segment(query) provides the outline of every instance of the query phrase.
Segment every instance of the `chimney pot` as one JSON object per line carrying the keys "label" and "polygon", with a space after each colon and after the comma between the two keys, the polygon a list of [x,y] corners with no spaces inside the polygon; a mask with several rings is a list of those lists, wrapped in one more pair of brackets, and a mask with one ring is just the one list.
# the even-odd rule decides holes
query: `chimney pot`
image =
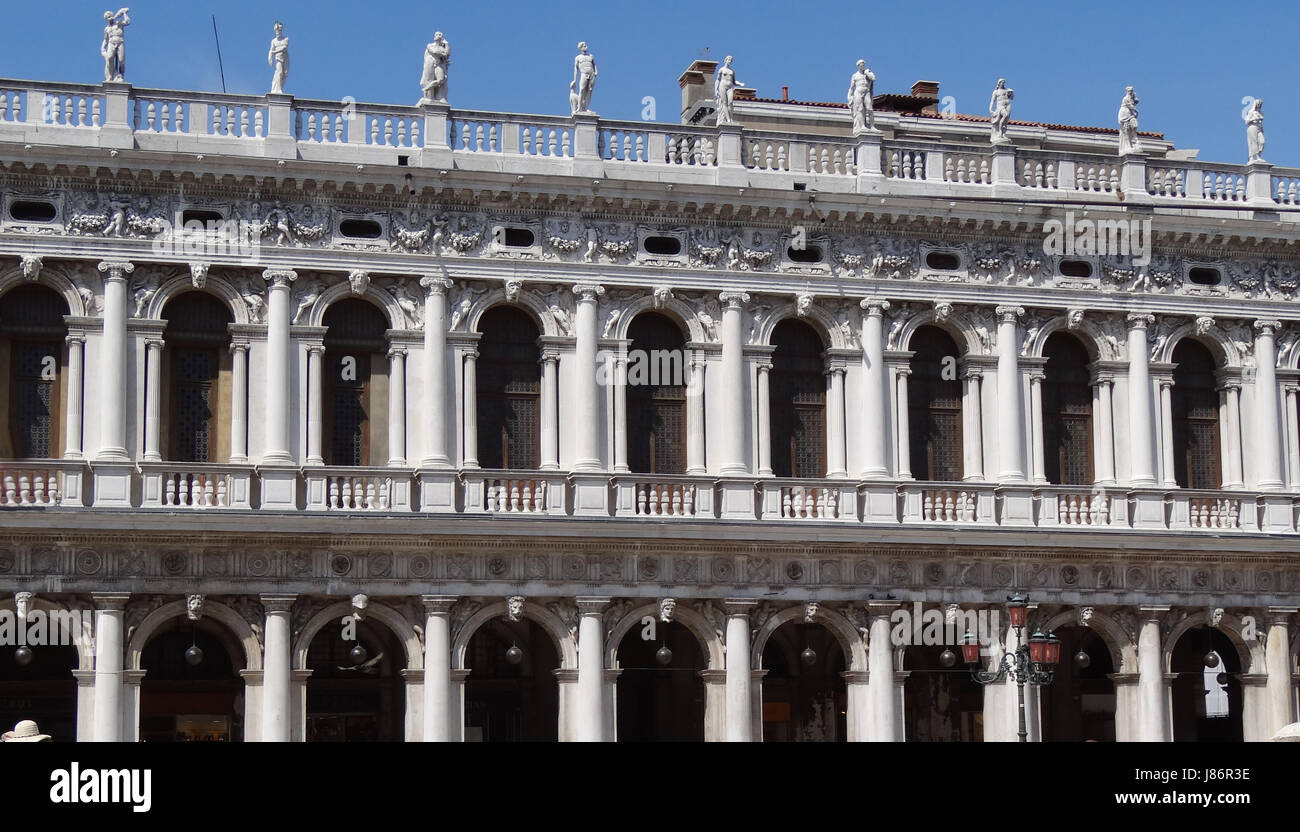
{"label": "chimney pot", "polygon": [[788,85],[782,85],[782,101],[789,101]]}

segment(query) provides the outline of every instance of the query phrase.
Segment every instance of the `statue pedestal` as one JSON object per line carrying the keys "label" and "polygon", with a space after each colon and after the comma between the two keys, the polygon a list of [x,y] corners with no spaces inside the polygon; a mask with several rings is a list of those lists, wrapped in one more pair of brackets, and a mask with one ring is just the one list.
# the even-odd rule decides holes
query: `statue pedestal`
{"label": "statue pedestal", "polygon": [[104,147],[130,149],[134,147],[134,138],[130,115],[130,100],[131,84],[121,81],[107,81],[102,84],[105,96],[105,108],[102,125],[99,133],[100,145]]}
{"label": "statue pedestal", "polygon": [[1016,169],[1015,146],[1009,142],[1004,141],[993,144],[993,154],[992,179],[994,196],[1010,196],[1017,185],[1016,178]]}
{"label": "statue pedestal", "polygon": [[292,114],[293,96],[288,94],[268,93],[266,97],[268,114],[265,139],[266,155],[271,157],[293,159],[298,158],[296,137],[294,134]]}
{"label": "statue pedestal", "polygon": [[858,193],[873,193],[883,189],[885,179],[881,153],[883,134],[880,130],[855,131],[854,136],[856,143],[856,163],[858,174]]}
{"label": "statue pedestal", "polygon": [[424,167],[451,168],[452,158],[449,139],[449,104],[441,102],[430,102],[422,99],[419,107],[424,117],[423,135],[424,139],[424,146],[420,153],[419,164]]}
{"label": "statue pedestal", "polygon": [[1252,208],[1270,210],[1276,210],[1276,204],[1273,198],[1272,189],[1272,165],[1266,161],[1261,160],[1247,164],[1247,199]]}
{"label": "statue pedestal", "polygon": [[573,145],[574,165],[573,171],[575,175],[600,179],[604,177],[604,170],[600,158],[598,143],[598,116],[592,112],[581,112],[571,116],[574,126],[574,141]]}
{"label": "statue pedestal", "polygon": [[1121,157],[1122,166],[1121,175],[1121,188],[1124,204],[1128,205],[1137,204],[1150,204],[1152,200],[1147,190],[1146,173],[1146,156],[1140,152],[1132,152]]}

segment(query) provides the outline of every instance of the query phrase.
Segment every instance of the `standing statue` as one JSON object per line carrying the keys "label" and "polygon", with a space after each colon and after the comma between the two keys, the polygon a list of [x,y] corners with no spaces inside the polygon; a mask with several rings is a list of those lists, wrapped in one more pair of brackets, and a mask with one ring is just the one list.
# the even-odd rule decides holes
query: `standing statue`
{"label": "standing statue", "polygon": [[570,94],[571,114],[591,114],[590,103],[597,74],[597,68],[594,56],[589,53],[587,43],[582,41],[578,45],[579,54],[574,58],[574,77],[570,87]]}
{"label": "standing statue", "polygon": [[991,125],[991,143],[996,144],[1008,143],[1007,129],[1009,122],[1012,106],[1011,102],[1014,97],[1014,91],[1006,87],[1006,79],[999,79],[990,99],[989,109]]}
{"label": "standing statue", "polygon": [[423,92],[420,104],[439,103],[448,103],[448,74],[450,59],[450,48],[442,32],[436,32],[433,41],[427,45],[424,55],[423,71],[420,84]]}
{"label": "standing statue", "polygon": [[725,59],[723,65],[719,67],[715,75],[714,93],[717,125],[734,124],[734,105],[735,89],[737,85],[735,73],[731,68],[733,57],[729,55]]}
{"label": "standing statue", "polygon": [[104,19],[107,23],[101,48],[101,55],[105,62],[105,81],[124,81],[125,59],[124,27],[130,24],[127,8],[121,8],[116,13],[109,11],[104,12]]}
{"label": "standing statue", "polygon": [[853,132],[856,133],[874,130],[874,111],[872,102],[875,76],[866,66],[865,60],[857,60],[857,71],[851,76],[850,87],[848,93],[848,102],[853,118]]}
{"label": "standing statue", "polygon": [[268,54],[268,66],[273,66],[273,75],[271,89],[271,94],[283,94],[285,82],[289,72],[289,39],[283,35],[283,24],[277,20],[274,25],[275,36],[272,40]]}
{"label": "standing statue", "polygon": [[1128,86],[1118,112],[1119,134],[1119,155],[1126,155],[1140,151],[1140,146],[1137,135],[1138,129],[1138,106],[1139,101],[1132,86]]}
{"label": "standing statue", "polygon": [[1254,99],[1250,109],[1243,116],[1246,123],[1246,130],[1248,149],[1248,163],[1264,162],[1262,155],[1265,145],[1265,138],[1263,130],[1262,99]]}

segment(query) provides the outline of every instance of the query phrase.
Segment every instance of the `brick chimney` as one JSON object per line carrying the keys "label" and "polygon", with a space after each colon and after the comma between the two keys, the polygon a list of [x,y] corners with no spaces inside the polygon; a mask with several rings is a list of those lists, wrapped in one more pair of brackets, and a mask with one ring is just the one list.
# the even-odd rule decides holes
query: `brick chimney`
{"label": "brick chimney", "polygon": [[921,80],[914,82],[911,88],[911,95],[918,98],[933,99],[933,103],[928,104],[922,108],[922,112],[928,112],[933,113],[937,112],[937,103],[939,99],[939,82],[935,81]]}
{"label": "brick chimney", "polygon": [[681,91],[681,110],[683,117],[698,102],[703,99],[711,99],[713,95],[712,88],[712,80],[719,62],[710,60],[695,60],[682,74],[678,80]]}

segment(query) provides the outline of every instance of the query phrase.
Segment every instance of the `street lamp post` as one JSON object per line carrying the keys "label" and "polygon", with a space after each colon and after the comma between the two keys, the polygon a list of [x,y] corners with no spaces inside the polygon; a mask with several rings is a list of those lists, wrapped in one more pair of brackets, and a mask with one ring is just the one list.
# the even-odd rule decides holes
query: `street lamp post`
{"label": "street lamp post", "polygon": [[1017,637],[1017,650],[1013,653],[1004,655],[996,671],[979,670],[980,646],[977,639],[968,630],[962,648],[964,658],[975,682],[985,685],[1001,682],[1009,675],[1017,684],[1019,723],[1018,742],[1027,742],[1024,687],[1026,683],[1042,687],[1052,684],[1056,665],[1059,661],[1060,641],[1050,632],[1035,631],[1026,645],[1022,637],[1027,621],[1028,602],[1019,592],[1008,599],[1007,607],[1011,622]]}

